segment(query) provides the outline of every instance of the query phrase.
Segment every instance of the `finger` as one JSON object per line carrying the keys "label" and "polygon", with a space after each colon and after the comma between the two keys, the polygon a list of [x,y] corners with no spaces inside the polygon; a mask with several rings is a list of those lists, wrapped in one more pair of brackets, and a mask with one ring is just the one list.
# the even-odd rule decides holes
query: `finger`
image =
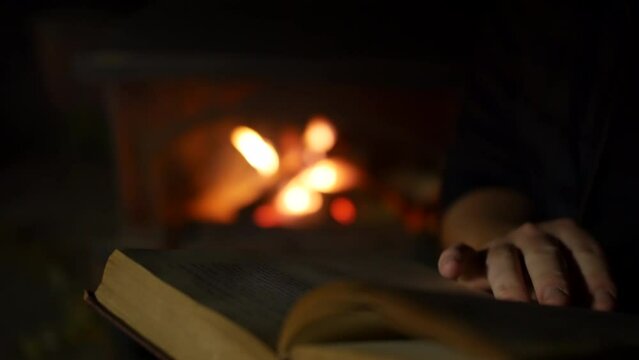
{"label": "finger", "polygon": [[534,288],[536,297],[540,304],[559,306],[567,305],[569,301],[569,290],[567,281],[561,263],[561,259],[560,248],[548,238],[544,232],[534,225],[526,223],[509,235],[513,238],[514,244],[521,250],[527,270]]}
{"label": "finger", "polygon": [[470,259],[475,255],[476,251],[472,248],[464,244],[457,244],[444,250],[440,256],[438,263],[439,272],[444,277],[450,279],[456,279],[462,275],[464,266],[464,262],[471,261]]}
{"label": "finger", "polygon": [[521,267],[519,251],[513,244],[501,244],[489,248],[486,261],[487,273],[487,277],[493,292],[494,297],[501,300],[522,301],[530,301],[530,298]]}
{"label": "finger", "polygon": [[456,280],[463,285],[471,289],[483,291],[487,291],[490,287],[486,278],[485,265],[485,261],[486,251],[478,251],[464,244],[460,244],[451,247],[442,252],[438,265],[441,275],[447,278]]}
{"label": "finger", "polygon": [[593,299],[592,308],[596,310],[609,311],[614,308],[616,300],[616,288],[610,276],[603,252],[597,243],[587,232],[583,230],[573,221],[569,219],[563,219],[545,223],[540,225],[545,231],[559,239],[566,247],[570,251],[576,262]]}

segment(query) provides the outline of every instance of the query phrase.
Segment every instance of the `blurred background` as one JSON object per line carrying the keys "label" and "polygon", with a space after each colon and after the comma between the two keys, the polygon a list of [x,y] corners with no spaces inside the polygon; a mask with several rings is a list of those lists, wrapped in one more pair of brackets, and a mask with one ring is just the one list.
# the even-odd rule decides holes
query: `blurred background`
{"label": "blurred background", "polygon": [[441,169],[460,106],[464,74],[472,54],[472,38],[482,11],[459,2],[420,3],[418,8],[397,2],[375,5],[370,2],[347,2],[334,6],[324,1],[269,2],[211,1],[205,5],[149,1],[2,1],[2,23],[2,97],[0,193],[0,268],[4,276],[0,286],[3,319],[0,349],[1,358],[48,359],[98,359],[150,357],[83,304],[82,291],[97,287],[105,260],[115,247],[184,248],[237,247],[259,252],[396,253],[432,264],[437,254],[437,208]]}

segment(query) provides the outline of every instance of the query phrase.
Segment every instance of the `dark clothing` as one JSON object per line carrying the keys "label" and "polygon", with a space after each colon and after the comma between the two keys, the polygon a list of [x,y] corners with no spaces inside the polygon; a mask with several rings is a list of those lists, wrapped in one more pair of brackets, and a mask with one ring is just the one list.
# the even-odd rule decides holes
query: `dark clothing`
{"label": "dark clothing", "polygon": [[458,138],[448,158],[443,193],[443,205],[447,206],[465,193],[481,187],[503,186],[515,189],[528,196],[534,203],[534,222],[566,216],[575,219],[602,244],[618,286],[622,310],[638,309],[639,305],[635,282],[639,274],[639,233],[636,229],[639,222],[639,170],[637,157],[639,153],[639,79],[635,55],[637,39],[633,22],[635,10],[632,4],[606,2],[586,9],[582,6],[562,9],[548,9],[536,4],[496,12],[482,42],[478,42],[476,68],[470,77],[465,107],[458,124]]}

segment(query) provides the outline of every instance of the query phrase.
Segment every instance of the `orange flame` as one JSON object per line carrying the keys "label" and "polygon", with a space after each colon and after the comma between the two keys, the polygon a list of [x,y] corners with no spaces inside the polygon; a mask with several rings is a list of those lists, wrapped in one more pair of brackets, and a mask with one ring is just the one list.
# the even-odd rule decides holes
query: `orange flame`
{"label": "orange flame", "polygon": [[323,202],[321,194],[313,190],[292,181],[281,190],[276,197],[275,202],[275,207],[281,214],[291,216],[297,216],[308,215],[317,212],[321,207]]}
{"label": "orange flame", "polygon": [[357,181],[357,171],[353,166],[343,161],[332,159],[324,159],[317,162],[312,166],[301,172],[296,178],[299,182],[310,189],[324,193],[334,193],[344,191],[353,187]]}
{"label": "orange flame", "polygon": [[258,133],[249,127],[241,126],[234,129],[231,135],[231,141],[234,147],[239,151],[249,164],[259,172],[262,176],[270,176],[276,173],[279,167],[279,158],[277,153],[273,146]]}
{"label": "orange flame", "polygon": [[316,117],[311,119],[306,128],[304,134],[304,141],[307,148],[311,151],[317,153],[325,153],[332,149],[336,142],[337,136],[336,130],[329,120],[323,117]]}
{"label": "orange flame", "polygon": [[[337,137],[336,130],[329,120],[323,117],[315,117],[310,120],[305,130],[303,138],[307,157],[306,164],[312,164],[300,172],[281,189],[277,193],[271,204],[267,204],[255,210],[253,216],[257,225],[261,227],[271,227],[280,225],[295,217],[313,214],[321,209],[324,201],[321,193],[338,193],[352,188],[358,180],[359,173],[355,167],[348,162],[332,158],[325,158],[327,152],[331,150],[335,144]],[[245,126],[238,126],[231,132],[231,141],[234,147],[257,172],[265,178],[273,175],[280,171],[280,175],[285,176],[286,170],[281,174],[279,155],[273,146],[258,133],[254,130]],[[352,203],[348,200],[335,202],[332,206],[333,217],[340,223],[347,224],[354,221],[356,211]],[[300,162],[295,171],[304,164]],[[298,149],[301,156],[301,145]]]}

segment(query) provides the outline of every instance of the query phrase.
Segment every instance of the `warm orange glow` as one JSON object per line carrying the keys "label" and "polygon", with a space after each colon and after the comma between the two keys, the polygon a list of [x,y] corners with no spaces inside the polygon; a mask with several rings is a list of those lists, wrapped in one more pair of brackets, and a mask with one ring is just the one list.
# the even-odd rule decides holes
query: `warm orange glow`
{"label": "warm orange glow", "polygon": [[357,172],[355,168],[347,162],[334,159],[324,159],[319,161],[309,168],[301,172],[296,178],[300,183],[309,188],[324,193],[334,193],[344,191],[353,187],[357,180]]}
{"label": "warm orange glow", "polygon": [[353,202],[349,199],[344,197],[334,199],[331,203],[330,208],[330,213],[334,220],[341,224],[345,225],[352,224],[355,220],[357,211],[355,206]]}
{"label": "warm orange glow", "polygon": [[304,134],[304,141],[307,148],[311,151],[317,153],[325,153],[332,149],[335,144],[337,136],[336,130],[329,120],[323,117],[316,117],[311,119],[306,128]]}
{"label": "warm orange glow", "polygon": [[268,176],[275,174],[279,167],[279,158],[277,153],[273,146],[261,137],[259,133],[250,128],[241,126],[234,129],[231,135],[231,141],[233,145],[243,156],[250,165],[258,171],[261,175]]}
{"label": "warm orange glow", "polygon": [[281,221],[281,217],[273,205],[269,204],[259,206],[254,212],[253,215],[253,219],[257,226],[264,228],[269,228],[274,227],[280,225]]}
{"label": "warm orange glow", "polygon": [[334,164],[326,161],[321,161],[307,170],[303,174],[304,183],[309,187],[317,191],[324,192],[329,192],[334,189],[338,179],[338,169]]}
{"label": "warm orange glow", "polygon": [[284,215],[293,216],[298,216],[311,214],[316,212],[321,208],[323,200],[321,194],[302,185],[292,182],[283,188],[276,197],[275,204],[277,210]]}

